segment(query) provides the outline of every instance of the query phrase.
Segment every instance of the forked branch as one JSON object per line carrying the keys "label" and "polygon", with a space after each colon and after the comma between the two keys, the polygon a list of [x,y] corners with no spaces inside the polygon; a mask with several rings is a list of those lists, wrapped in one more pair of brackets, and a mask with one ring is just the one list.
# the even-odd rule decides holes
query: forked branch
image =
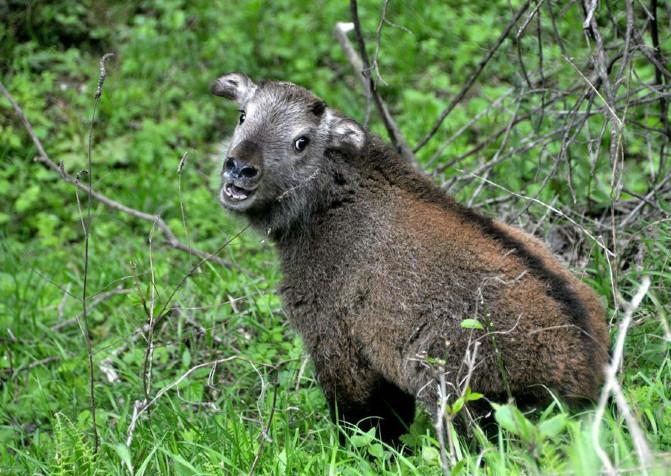
{"label": "forked branch", "polygon": [[356,0],[350,0],[350,8],[354,31],[356,36],[360,57],[358,62],[351,46],[348,52],[346,33],[347,31],[342,28],[348,24],[337,23],[336,28],[336,34],[352,65],[363,77],[364,86],[368,97],[372,99],[384,124],[392,143],[400,155],[405,159],[411,162],[415,160],[414,155],[407,143],[402,133],[393,119],[385,103],[377,90],[377,86],[372,74],[371,66],[361,28],[358,12],[358,6]]}
{"label": "forked branch", "polygon": [[418,144],[414,147],[413,152],[416,153],[424,147],[429,142],[439,129],[446,118],[457,105],[462,101],[485,67],[508,36],[510,32],[528,8],[530,4],[531,0],[527,0],[515,15],[498,38],[494,45],[480,61],[478,65],[466,82],[461,90],[441,113],[430,130],[425,137],[420,140]]}
{"label": "forked branch", "polygon": [[190,246],[179,240],[171,229],[159,214],[153,214],[141,211],[130,207],[110,198],[103,194],[91,188],[76,177],[69,174],[64,168],[62,163],[58,165],[50,159],[41,142],[35,133],[31,124],[21,108],[1,82],[0,83],[0,91],[9,102],[26,130],[37,149],[38,155],[35,160],[45,165],[60,176],[65,182],[70,183],[107,207],[138,219],[154,224],[161,231],[169,246],[207,261],[229,268],[234,267],[231,263],[218,256]]}

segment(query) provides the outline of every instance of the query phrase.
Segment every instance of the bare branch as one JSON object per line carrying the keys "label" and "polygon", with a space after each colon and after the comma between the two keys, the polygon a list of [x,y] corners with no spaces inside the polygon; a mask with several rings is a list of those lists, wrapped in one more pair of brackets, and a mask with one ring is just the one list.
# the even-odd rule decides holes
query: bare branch
{"label": "bare branch", "polygon": [[376,31],[376,40],[375,49],[371,63],[371,68],[375,71],[378,81],[387,84],[384,80],[381,75],[378,61],[381,47],[381,41],[382,31],[383,27],[386,22],[386,15],[388,7],[389,0],[383,0],[383,4],[379,22]]}
{"label": "bare branch", "polygon": [[275,381],[271,408],[266,425],[262,430],[259,436],[259,447],[249,471],[250,476],[253,474],[262,454],[266,441],[270,439],[270,429],[275,411],[278,391],[279,387],[279,371],[275,369]]}
{"label": "bare branch", "polygon": [[[359,52],[362,64],[362,68],[360,71],[368,84],[367,92],[373,99],[379,114],[387,130],[390,139],[399,154],[405,159],[413,163],[415,158],[400,130],[393,119],[386,105],[380,96],[376,88],[376,83],[371,73],[371,67],[366,49],[365,43],[361,29],[358,13],[358,6],[356,0],[350,0],[350,8],[355,34],[359,48]],[[336,27],[336,32],[340,31]]]}
{"label": "bare branch", "polygon": [[437,132],[446,118],[455,107],[462,101],[485,67],[505,40],[515,25],[530,5],[531,0],[527,0],[508,24],[497,40],[494,45],[481,60],[475,70],[468,79],[461,90],[441,113],[429,132],[425,137],[420,140],[418,144],[414,147],[413,152],[416,153],[426,145]]}
{"label": "bare branch", "polygon": [[[119,285],[119,286],[109,291],[103,292],[93,296],[88,306],[88,310],[90,311],[103,302],[115,296],[129,294],[132,290]],[[73,318],[59,322],[52,326],[52,330],[59,331],[78,323],[82,316],[83,315],[79,314]]]}
{"label": "bare branch", "polygon": [[90,409],[92,420],[92,429],[94,437],[94,453],[98,452],[100,441],[97,429],[96,416],[96,403],[94,387],[94,372],[92,344],[88,324],[87,298],[89,262],[89,248],[91,232],[92,204],[92,156],[93,134],[98,104],[103,92],[103,88],[106,77],[106,61],[114,55],[108,52],[99,61],[99,76],[92,111],[88,137],[87,160],[88,195],[86,217],[85,221],[82,212],[78,194],[77,200],[84,236],[84,262],[82,296],[82,306],[81,321],[83,325],[82,330],[84,337],[88,356]]}
{"label": "bare branch", "polygon": [[107,207],[138,219],[154,224],[163,234],[169,246],[205,260],[228,268],[236,267],[215,254],[211,254],[196,248],[191,247],[180,241],[160,215],[147,213],[127,206],[93,189],[65,171],[62,165],[58,165],[50,159],[41,142],[34,132],[33,128],[20,107],[0,81],[0,91],[7,98],[35,145],[39,154],[34,160],[45,165],[60,176],[65,182],[69,183],[82,190]]}
{"label": "bare branch", "polygon": [[583,28],[587,29],[588,28],[589,28],[593,18],[594,14],[595,11],[598,5],[598,0],[590,0],[590,4],[588,8],[586,13],[586,17],[583,24]]}
{"label": "bare branch", "polygon": [[[609,395],[614,391],[614,387],[617,383],[617,373],[622,361],[624,350],[624,344],[627,332],[632,320],[633,315],[640,305],[650,286],[650,279],[646,276],[642,281],[636,293],[627,307],[619,328],[617,340],[615,344],[611,361],[605,370],[606,381],[602,390],[596,410],[592,430],[592,442],[599,457],[606,468],[607,473],[613,476],[617,473],[606,453],[600,445],[599,438],[600,427],[604,414]],[[639,459],[644,468],[650,467],[652,460],[652,454],[648,444],[633,416],[627,419]]]}

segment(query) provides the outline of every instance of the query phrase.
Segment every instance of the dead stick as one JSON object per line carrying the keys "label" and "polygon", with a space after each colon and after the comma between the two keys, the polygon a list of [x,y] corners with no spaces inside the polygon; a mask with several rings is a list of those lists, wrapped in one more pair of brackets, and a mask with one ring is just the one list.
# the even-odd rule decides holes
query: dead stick
{"label": "dead stick", "polygon": [[356,0],[350,0],[350,10],[353,24],[363,68],[360,73],[365,77],[368,84],[367,92],[373,99],[379,114],[382,119],[391,141],[396,149],[403,158],[413,163],[415,159],[411,150],[393,119],[386,105],[382,100],[376,88],[376,84],[371,73],[371,68],[362,32],[358,14],[358,6]]}
{"label": "dead stick", "polygon": [[216,255],[188,246],[178,239],[167,224],[160,216],[144,212],[127,206],[93,189],[65,171],[62,165],[58,165],[51,160],[46,152],[21,108],[0,81],[0,90],[10,103],[36,147],[39,155],[34,160],[42,163],[55,172],[66,182],[72,184],[109,208],[113,209],[138,219],[154,224],[163,234],[170,246],[181,251],[228,268],[233,268],[232,264]]}
{"label": "dead stick", "polygon": [[269,439],[269,433],[275,411],[276,407],[277,396],[279,385],[279,376],[278,374],[279,370],[275,369],[275,382],[272,401],[270,413],[267,421],[266,425],[259,436],[259,447],[249,471],[250,476],[253,474],[262,454],[265,444],[266,440]]}
{"label": "dead stick", "polygon": [[426,145],[436,133],[446,118],[457,105],[461,102],[486,66],[498,49],[503,43],[517,22],[529,7],[531,0],[527,0],[514,17],[508,24],[497,40],[493,47],[489,50],[483,59],[479,63],[476,69],[471,75],[462,89],[452,100],[446,108],[441,113],[429,132],[414,148],[412,152],[416,153]]}
{"label": "dead stick", "polygon": [[[92,310],[102,302],[114,296],[129,294],[132,290],[120,286],[109,291],[100,293],[92,297],[90,304],[88,306],[88,311]],[[77,323],[81,317],[81,315],[77,315],[76,317],[58,323],[52,326],[52,330],[59,331],[65,328],[73,325]]]}
{"label": "dead stick", "polygon": [[89,385],[90,409],[92,420],[92,428],[94,439],[94,453],[98,453],[100,442],[96,419],[96,403],[94,387],[94,375],[93,354],[91,336],[89,332],[88,313],[88,301],[87,297],[89,268],[89,251],[92,210],[92,153],[93,133],[98,105],[101,97],[106,76],[106,61],[114,56],[112,53],[107,53],[100,58],[98,83],[94,99],[88,137],[87,160],[88,195],[87,204],[86,219],[84,219],[78,196],[77,201],[84,234],[84,261],[82,295],[82,306],[81,321],[83,325],[82,329],[86,346],[89,371]]}
{"label": "dead stick", "polygon": [[[629,326],[632,320],[634,312],[638,309],[650,286],[650,280],[646,275],[643,279],[639,288],[629,304],[619,327],[618,336],[615,344],[611,361],[605,370],[606,376],[606,381],[602,390],[596,410],[592,430],[592,441],[598,456],[604,465],[608,474],[617,474],[607,454],[600,445],[599,439],[600,425],[604,415],[609,395],[613,392],[616,383],[618,369],[622,361],[624,350],[624,344]],[[632,433],[632,437],[636,434],[640,438],[633,438],[640,461],[644,468],[650,467],[652,459],[650,448],[638,427],[633,427]]]}

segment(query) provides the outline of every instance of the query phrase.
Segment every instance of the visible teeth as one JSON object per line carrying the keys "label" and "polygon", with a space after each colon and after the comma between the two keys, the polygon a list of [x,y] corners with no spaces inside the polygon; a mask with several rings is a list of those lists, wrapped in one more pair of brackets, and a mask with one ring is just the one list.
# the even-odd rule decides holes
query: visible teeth
{"label": "visible teeth", "polygon": [[252,193],[252,191],[244,189],[233,184],[228,184],[224,187],[224,191],[227,196],[235,200],[244,200],[248,198]]}

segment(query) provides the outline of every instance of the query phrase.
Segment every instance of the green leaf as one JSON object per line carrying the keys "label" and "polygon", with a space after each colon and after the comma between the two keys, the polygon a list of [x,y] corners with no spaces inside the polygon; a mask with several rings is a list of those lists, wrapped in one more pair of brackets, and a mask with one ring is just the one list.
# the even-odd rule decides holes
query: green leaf
{"label": "green leaf", "polygon": [[189,349],[185,349],[182,355],[182,364],[184,368],[189,368],[192,360],[191,355]]}
{"label": "green leaf", "polygon": [[368,453],[378,459],[383,460],[385,457],[385,453],[383,445],[379,443],[371,444],[368,448]]}
{"label": "green leaf", "polygon": [[284,475],[286,474],[287,462],[287,455],[286,448],[283,448],[281,452],[277,455],[278,467],[278,471],[280,475]]}
{"label": "green leaf", "polygon": [[464,397],[459,397],[454,403],[451,407],[450,409],[450,413],[454,415],[458,413],[463,407],[465,402],[466,401]]}
{"label": "green leaf", "polygon": [[565,414],[560,414],[551,418],[540,423],[538,427],[541,437],[546,438],[552,438],[559,434],[565,427],[567,423],[567,418]]}
{"label": "green leaf", "polygon": [[480,329],[480,330],[484,329],[483,325],[476,319],[464,319],[460,324],[461,327],[465,329]]}
{"label": "green leaf", "polygon": [[367,446],[375,439],[375,428],[372,428],[365,433],[361,433],[351,436],[351,442],[354,447],[359,448]]}
{"label": "green leaf", "polygon": [[476,392],[470,392],[470,390],[469,390],[466,395],[466,401],[475,401],[484,398],[484,395],[480,393]]}
{"label": "green leaf", "polygon": [[188,430],[185,430],[181,432],[183,441],[185,441],[191,443],[197,441],[198,433],[192,428]]}
{"label": "green leaf", "polygon": [[114,449],[124,465],[128,469],[129,474],[133,474],[133,468],[132,464],[131,455],[128,447],[123,443],[120,442],[114,445]]}
{"label": "green leaf", "polygon": [[26,189],[17,199],[15,203],[15,208],[17,212],[21,213],[26,211],[29,209],[38,201],[40,193],[40,186],[34,185]]}
{"label": "green leaf", "polygon": [[422,446],[422,457],[425,462],[430,463],[438,463],[440,460],[440,455],[439,450],[432,446]]}
{"label": "green leaf", "polygon": [[530,441],[533,426],[516,406],[510,404],[500,405],[492,403],[495,410],[495,418],[501,427],[526,441]]}
{"label": "green leaf", "polygon": [[457,463],[451,470],[451,475],[455,476],[461,473],[461,472],[464,468],[466,464],[466,459],[462,459],[457,462]]}

